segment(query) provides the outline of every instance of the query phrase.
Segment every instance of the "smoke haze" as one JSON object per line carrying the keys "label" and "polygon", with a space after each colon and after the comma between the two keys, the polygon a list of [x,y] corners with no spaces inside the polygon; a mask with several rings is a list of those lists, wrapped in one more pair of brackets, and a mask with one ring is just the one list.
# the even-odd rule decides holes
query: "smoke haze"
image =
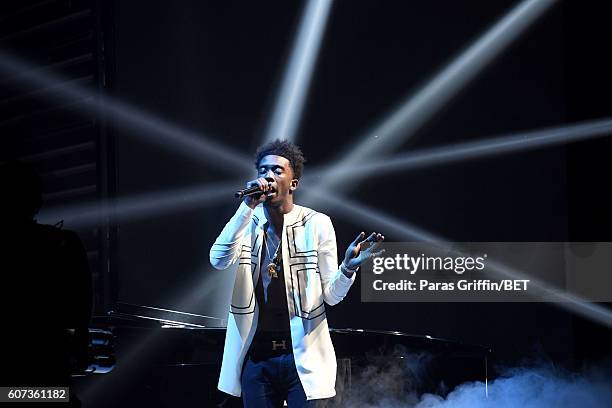
{"label": "smoke haze", "polygon": [[438,394],[428,393],[419,396],[415,391],[419,384],[419,377],[426,374],[425,367],[430,359],[427,354],[409,355],[402,359],[400,364],[390,363],[382,363],[382,359],[374,362],[359,372],[352,382],[350,395],[342,406],[365,408],[497,408],[612,408],[612,362],[583,370],[579,373],[574,373],[551,366],[524,367],[505,369],[492,381],[487,385],[480,381],[463,383],[449,392],[440,384]]}

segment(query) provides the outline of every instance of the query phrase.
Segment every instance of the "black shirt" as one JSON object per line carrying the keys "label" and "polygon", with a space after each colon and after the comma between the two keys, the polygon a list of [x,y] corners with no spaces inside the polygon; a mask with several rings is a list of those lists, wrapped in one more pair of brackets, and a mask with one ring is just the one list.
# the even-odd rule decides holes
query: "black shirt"
{"label": "black shirt", "polygon": [[[286,289],[284,277],[284,269],[282,263],[282,255],[281,251],[282,245],[279,240],[277,262],[277,277],[268,278],[268,265],[271,261],[270,258],[274,258],[274,250],[276,246],[274,242],[274,238],[278,239],[268,224],[265,231],[260,264],[260,275],[255,290],[256,299],[259,306],[259,315],[257,327],[256,338],[261,337],[277,339],[285,338],[290,339],[290,328]],[[264,292],[264,280],[270,280]],[[270,248],[267,247],[270,242]]]}

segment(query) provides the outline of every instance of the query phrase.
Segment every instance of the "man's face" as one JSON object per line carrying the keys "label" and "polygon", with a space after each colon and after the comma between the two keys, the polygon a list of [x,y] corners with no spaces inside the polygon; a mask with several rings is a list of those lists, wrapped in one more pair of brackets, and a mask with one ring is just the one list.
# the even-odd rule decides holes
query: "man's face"
{"label": "man's face", "polygon": [[294,179],[294,175],[289,160],[281,156],[273,155],[266,155],[260,161],[258,167],[258,177],[262,177],[272,181],[272,192],[268,193],[268,197],[264,204],[267,205],[277,206],[289,200],[292,200],[292,191],[296,189],[298,184],[298,180]]}

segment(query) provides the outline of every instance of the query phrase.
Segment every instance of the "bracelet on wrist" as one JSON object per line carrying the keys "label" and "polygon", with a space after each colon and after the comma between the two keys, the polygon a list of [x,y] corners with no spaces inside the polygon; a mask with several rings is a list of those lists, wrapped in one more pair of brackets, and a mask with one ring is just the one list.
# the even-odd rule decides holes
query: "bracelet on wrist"
{"label": "bracelet on wrist", "polygon": [[349,273],[356,273],[359,269],[359,267],[352,269],[347,267],[343,261],[341,265],[340,264],[340,269],[342,272]]}

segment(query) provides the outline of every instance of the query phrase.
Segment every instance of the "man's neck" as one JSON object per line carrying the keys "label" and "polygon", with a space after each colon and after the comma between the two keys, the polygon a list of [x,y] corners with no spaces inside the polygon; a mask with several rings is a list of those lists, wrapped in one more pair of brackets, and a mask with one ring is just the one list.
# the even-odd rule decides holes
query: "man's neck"
{"label": "man's neck", "polygon": [[282,229],[284,221],[284,214],[288,213],[292,210],[294,206],[293,202],[286,202],[277,207],[267,206],[264,205],[264,210],[267,218],[277,235],[280,236]]}

